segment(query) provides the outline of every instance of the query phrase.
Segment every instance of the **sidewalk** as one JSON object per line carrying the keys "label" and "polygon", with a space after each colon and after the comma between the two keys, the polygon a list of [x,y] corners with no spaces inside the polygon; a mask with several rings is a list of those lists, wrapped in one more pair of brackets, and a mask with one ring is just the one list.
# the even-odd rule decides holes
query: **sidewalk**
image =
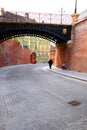
{"label": "sidewalk", "polygon": [[60,69],[61,68],[57,68],[54,66],[52,66],[52,69],[47,68],[49,69],[48,70],[54,73],[65,76],[76,79],[81,80],[87,82],[87,73],[81,72],[72,71]]}

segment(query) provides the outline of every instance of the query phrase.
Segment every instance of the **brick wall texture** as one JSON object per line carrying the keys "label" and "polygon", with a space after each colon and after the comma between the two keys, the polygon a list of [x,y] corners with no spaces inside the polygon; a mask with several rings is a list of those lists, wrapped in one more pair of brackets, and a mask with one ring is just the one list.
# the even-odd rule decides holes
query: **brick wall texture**
{"label": "brick wall texture", "polygon": [[19,45],[21,44],[18,44],[15,40],[9,39],[11,40],[7,40],[0,44],[0,67],[12,65],[21,64],[29,64],[31,62],[30,59],[30,52],[28,48],[23,48]]}
{"label": "brick wall texture", "polygon": [[66,50],[64,60],[65,58],[65,62],[67,69],[77,71],[83,72],[87,72],[87,19],[84,19],[84,20],[76,24],[74,28],[74,40],[71,48],[67,48]]}
{"label": "brick wall texture", "polygon": [[65,64],[66,69],[74,71],[85,72],[87,72],[87,18],[85,19],[84,20],[79,22],[74,25],[73,38],[73,43],[71,45],[67,46],[64,47],[64,48],[60,46],[61,47],[56,47],[56,51],[55,60],[56,58],[55,64],[57,67],[62,68],[62,65]]}

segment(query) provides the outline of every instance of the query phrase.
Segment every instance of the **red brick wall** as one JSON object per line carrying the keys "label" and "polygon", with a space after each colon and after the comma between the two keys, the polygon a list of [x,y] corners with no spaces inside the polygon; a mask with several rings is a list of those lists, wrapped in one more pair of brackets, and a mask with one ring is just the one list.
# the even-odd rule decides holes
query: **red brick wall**
{"label": "red brick wall", "polygon": [[31,62],[30,59],[30,52],[28,48],[23,48],[14,40],[8,40],[0,44],[0,67],[5,66],[13,65],[18,64],[27,64]]}
{"label": "red brick wall", "polygon": [[61,68],[62,68],[62,64],[65,64],[65,59],[66,49],[65,44],[60,44],[62,45],[57,44],[56,47],[55,59],[54,63],[56,67]]}
{"label": "red brick wall", "polygon": [[87,72],[87,19],[84,20],[76,24],[74,30],[74,42],[71,48],[67,48],[66,51],[65,58],[67,69],[73,70],[76,71]]}

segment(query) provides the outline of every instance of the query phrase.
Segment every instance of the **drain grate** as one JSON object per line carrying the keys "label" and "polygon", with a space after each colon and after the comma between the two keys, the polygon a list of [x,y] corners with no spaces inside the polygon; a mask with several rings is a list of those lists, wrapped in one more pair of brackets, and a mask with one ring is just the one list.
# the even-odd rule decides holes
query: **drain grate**
{"label": "drain grate", "polygon": [[70,104],[72,106],[77,106],[81,104],[79,101],[77,101],[73,100],[75,101],[71,101],[67,103]]}

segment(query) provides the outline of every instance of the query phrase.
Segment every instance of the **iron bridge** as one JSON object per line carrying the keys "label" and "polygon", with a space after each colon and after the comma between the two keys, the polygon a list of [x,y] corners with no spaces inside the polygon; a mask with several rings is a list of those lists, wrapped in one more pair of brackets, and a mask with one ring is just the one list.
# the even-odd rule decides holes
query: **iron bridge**
{"label": "iron bridge", "polygon": [[51,24],[41,23],[37,23],[21,22],[0,22],[0,43],[6,40],[7,39],[8,39],[21,36],[27,36],[25,35],[29,36],[29,35],[31,36],[32,35],[47,39],[48,40],[52,41],[50,42],[59,43],[63,43],[69,41],[67,40],[71,40],[71,33],[72,25],[68,25],[56,24]]}

